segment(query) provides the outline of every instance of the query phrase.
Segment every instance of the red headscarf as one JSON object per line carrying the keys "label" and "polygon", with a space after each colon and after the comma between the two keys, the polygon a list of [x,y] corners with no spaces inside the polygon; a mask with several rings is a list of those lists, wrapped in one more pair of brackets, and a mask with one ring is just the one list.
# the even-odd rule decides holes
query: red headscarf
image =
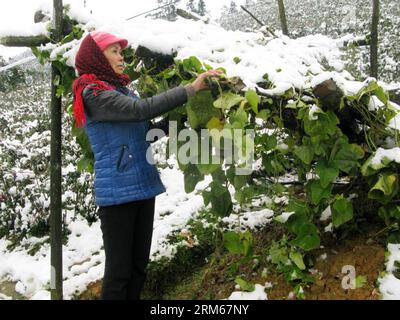
{"label": "red headscarf", "polygon": [[82,96],[82,92],[87,85],[92,84],[97,84],[93,88],[95,91],[95,95],[98,90],[113,90],[117,87],[127,85],[132,82],[127,74],[122,74],[122,75],[115,73],[104,54],[90,34],[82,41],[82,43],[76,57],[75,64],[80,77],[75,80],[73,84],[73,91],[74,97],[73,110],[75,121],[75,126],[79,128],[83,126],[86,122],[86,118],[84,112],[84,106]]}

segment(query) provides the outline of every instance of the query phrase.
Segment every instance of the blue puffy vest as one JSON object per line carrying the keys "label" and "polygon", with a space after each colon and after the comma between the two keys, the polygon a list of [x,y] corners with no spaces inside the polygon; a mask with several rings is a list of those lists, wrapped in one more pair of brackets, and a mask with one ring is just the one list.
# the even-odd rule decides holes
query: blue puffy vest
{"label": "blue puffy vest", "polygon": [[[149,121],[133,122],[106,122],[92,121],[89,116],[85,113],[87,121],[84,127],[92,147],[95,159],[95,176],[94,187],[95,191],[96,205],[101,206],[106,206],[117,205],[139,200],[143,200],[152,198],[166,191],[165,187],[162,183],[156,166],[147,162],[146,153],[151,155],[150,144],[145,138],[149,128]],[[136,99],[138,98],[126,88],[117,88],[117,91]]]}

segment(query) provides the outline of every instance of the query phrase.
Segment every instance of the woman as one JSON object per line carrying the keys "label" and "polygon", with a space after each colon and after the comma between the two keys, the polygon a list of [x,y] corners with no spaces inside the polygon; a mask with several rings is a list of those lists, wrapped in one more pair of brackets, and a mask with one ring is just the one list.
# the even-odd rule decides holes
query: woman
{"label": "woman", "polygon": [[73,84],[74,100],[74,114],[76,127],[84,127],[90,141],[95,158],[95,189],[96,203],[99,207],[98,213],[100,218],[106,259],[102,293],[102,299],[140,299],[140,294],[144,284],[152,239],[155,197],[166,191],[161,181],[156,167],[147,161],[146,152],[150,145],[146,138],[146,134],[149,128],[149,120],[165,113],[187,102],[188,98],[200,90],[207,88],[204,79],[209,76],[219,76],[222,72],[214,70],[203,73],[190,85],[175,88],[147,99],[139,99],[126,87],[131,81],[124,72],[124,60],[120,52],[129,45],[126,40],[104,32],[94,32],[87,35],[83,41],[77,54],[75,64],[80,77]]}

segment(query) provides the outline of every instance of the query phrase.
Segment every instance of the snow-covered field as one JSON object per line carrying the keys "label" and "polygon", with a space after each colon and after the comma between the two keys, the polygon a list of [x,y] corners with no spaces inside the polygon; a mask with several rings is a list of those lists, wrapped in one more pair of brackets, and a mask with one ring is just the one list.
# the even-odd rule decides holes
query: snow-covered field
{"label": "snow-covered field", "polygon": [[[168,191],[157,197],[154,230],[151,252],[151,259],[155,260],[161,257],[172,257],[176,251],[177,245],[185,245],[185,243],[177,244],[169,244],[166,238],[173,232],[185,230],[190,219],[195,219],[200,209],[204,208],[202,196],[196,193],[207,183],[200,183],[192,194],[186,194],[184,190],[183,175],[176,163],[172,159],[171,168],[161,169],[161,178]],[[66,299],[72,298],[74,294],[83,292],[88,284],[102,278],[104,269],[104,253],[102,249],[102,242],[100,224],[96,222],[89,226],[87,221],[79,216],[74,219],[74,212],[67,212],[67,227],[71,231],[67,244],[63,247],[64,261],[64,291]],[[50,299],[49,287],[50,273],[50,253],[48,244],[43,245],[34,256],[30,256],[23,247],[28,243],[31,245],[40,239],[29,238],[11,252],[7,251],[8,240],[0,239],[0,279],[17,282],[15,290],[29,299]],[[265,210],[254,214],[249,212],[238,215],[245,217],[241,222],[241,226],[247,226],[254,228],[261,226],[270,221],[272,211]],[[225,219],[231,225],[235,225],[239,217],[236,213]]]}

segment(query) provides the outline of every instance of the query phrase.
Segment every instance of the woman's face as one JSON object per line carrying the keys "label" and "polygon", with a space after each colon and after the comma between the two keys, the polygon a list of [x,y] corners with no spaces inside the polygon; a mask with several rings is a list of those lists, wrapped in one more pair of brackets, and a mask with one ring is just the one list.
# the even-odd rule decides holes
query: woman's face
{"label": "woman's face", "polygon": [[122,52],[121,45],[118,43],[111,45],[104,50],[104,54],[115,73],[119,74],[123,74],[124,68],[124,59],[121,52]]}

